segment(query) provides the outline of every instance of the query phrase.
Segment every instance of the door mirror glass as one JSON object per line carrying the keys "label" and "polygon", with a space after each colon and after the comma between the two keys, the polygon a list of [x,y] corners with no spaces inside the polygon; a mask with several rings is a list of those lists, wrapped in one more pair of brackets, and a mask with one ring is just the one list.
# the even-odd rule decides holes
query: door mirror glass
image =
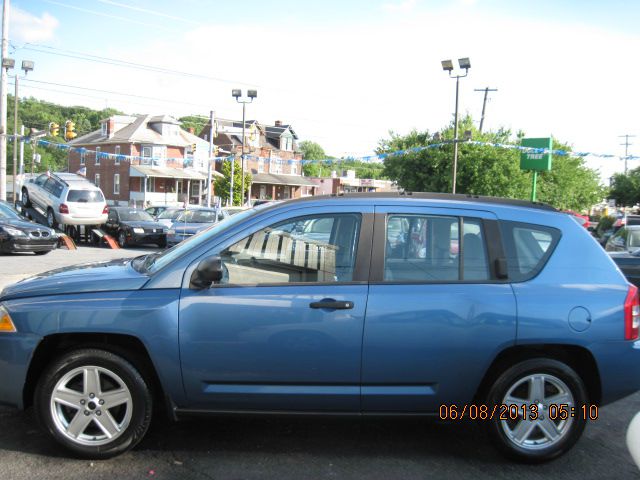
{"label": "door mirror glass", "polygon": [[205,259],[200,262],[192,274],[190,282],[190,288],[199,289],[203,289],[210,288],[212,284],[220,281],[223,276],[222,262],[220,256],[213,256]]}

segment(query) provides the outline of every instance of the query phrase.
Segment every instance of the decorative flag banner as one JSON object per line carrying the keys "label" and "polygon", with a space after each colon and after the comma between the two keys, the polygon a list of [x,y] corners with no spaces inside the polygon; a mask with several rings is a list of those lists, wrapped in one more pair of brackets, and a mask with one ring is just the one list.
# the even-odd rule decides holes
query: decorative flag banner
{"label": "decorative flag banner", "polygon": [[[303,164],[316,163],[330,163],[346,161],[356,161],[376,163],[383,162],[385,158],[421,152],[427,150],[440,148],[454,143],[452,140],[439,143],[385,153],[350,157],[338,159],[332,158],[317,160],[306,160],[269,158],[248,154],[244,155],[245,159],[252,159],[261,160],[267,163],[275,162],[276,164],[285,162],[291,164],[298,162]],[[193,161],[188,157],[147,157],[109,153],[100,151],[90,150],[83,147],[74,147],[64,143],[57,143],[41,139],[34,140],[40,145],[60,150],[65,150],[86,155],[92,155],[99,159],[116,159],[120,161],[126,160],[149,161],[156,165],[163,161],[171,161],[178,162]],[[631,155],[626,157],[610,154],[599,154],[591,152],[572,152],[561,150],[552,150],[541,148],[524,147],[520,145],[494,143],[475,141],[464,141],[458,143],[466,145],[485,146],[504,149],[509,149],[532,153],[552,153],[552,155],[581,157],[592,156],[600,158],[616,158],[632,160],[640,159],[640,156]],[[211,161],[220,162],[237,158],[236,153],[226,156],[211,157]],[[28,136],[21,140],[27,142],[32,141]]]}

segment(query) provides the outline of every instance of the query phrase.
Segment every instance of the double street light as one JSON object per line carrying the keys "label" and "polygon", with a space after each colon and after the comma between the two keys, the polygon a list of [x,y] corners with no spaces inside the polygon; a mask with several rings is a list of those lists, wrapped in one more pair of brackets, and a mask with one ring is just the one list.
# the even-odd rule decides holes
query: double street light
{"label": "double street light", "polygon": [[[17,72],[14,76],[15,83],[14,102],[14,115],[13,156],[13,203],[16,204],[17,194],[17,161],[18,139],[18,119],[19,85],[20,76]],[[34,69],[34,61],[22,60],[21,68],[24,72],[25,76]],[[2,68],[6,69],[7,72],[15,67],[15,60],[11,58],[2,58]],[[22,163],[20,169],[20,175],[24,172]]]}
{"label": "double street light", "polygon": [[[246,103],[252,103],[255,98],[257,98],[257,90],[247,90],[247,99],[241,99],[242,95],[242,89],[232,89],[232,95],[238,103],[241,103],[243,107],[242,122],[242,153],[241,157],[242,165],[241,201],[241,205],[246,204],[245,195],[245,125]],[[232,206],[233,204],[234,167],[235,162],[232,162],[230,196],[230,202]]]}
{"label": "double street light", "polygon": [[454,153],[452,189],[452,193],[456,193],[457,162],[458,158],[458,110],[459,88],[459,79],[467,76],[469,68],[471,67],[469,58],[458,58],[458,63],[461,70],[464,69],[465,71],[464,75],[453,75],[452,73],[454,68],[452,60],[444,60],[441,62],[443,70],[448,72],[450,78],[456,78],[455,112],[454,117]]}

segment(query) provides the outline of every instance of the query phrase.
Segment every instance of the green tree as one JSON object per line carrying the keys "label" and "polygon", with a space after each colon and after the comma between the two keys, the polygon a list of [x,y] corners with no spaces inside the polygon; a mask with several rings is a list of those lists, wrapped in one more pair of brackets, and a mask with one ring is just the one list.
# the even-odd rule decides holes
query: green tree
{"label": "green tree", "polygon": [[[384,162],[384,175],[398,182],[400,186],[410,191],[451,192],[453,144],[445,142],[453,140],[453,125],[449,125],[436,136],[427,131],[421,132],[415,130],[403,136],[390,132],[390,137],[379,142],[378,153],[387,154],[396,151],[434,145],[433,148],[417,151],[410,151],[400,155],[389,155]],[[458,193],[528,199],[531,194],[531,173],[520,170],[520,152],[516,150],[461,142],[459,148],[456,189]],[[539,175],[537,200],[549,203],[559,208],[581,210],[589,207],[603,198],[603,188],[599,185],[597,172],[586,167],[583,159],[569,156],[553,156],[553,170]],[[504,129],[480,133],[474,128],[471,116],[465,116],[460,123],[460,131],[470,130],[475,141],[517,145],[525,133],[519,131],[514,138],[510,130]],[[569,146],[556,143],[554,147],[568,150]]]}
{"label": "green tree", "polygon": [[[308,163],[303,163],[302,168],[303,173],[305,176],[316,177],[322,176],[323,165],[318,161],[327,159],[324,149],[317,143],[312,141],[301,141],[298,146],[299,150],[302,152],[304,161],[313,161]],[[329,168],[324,168],[325,172],[329,171]]]}
{"label": "green tree", "polygon": [[[220,171],[225,177],[218,177],[215,182],[215,193],[223,199],[223,203],[229,200],[231,180],[231,160],[224,160]],[[234,160],[235,165],[234,170],[233,193],[233,205],[241,205],[242,198],[241,195],[242,177],[241,172],[241,165],[238,160]],[[245,172],[245,194],[246,196],[251,184],[251,175]]]}
{"label": "green tree", "polygon": [[608,197],[615,199],[617,204],[630,207],[640,202],[640,168],[636,168],[628,172],[627,175],[620,173],[614,174],[611,184],[611,189]]}

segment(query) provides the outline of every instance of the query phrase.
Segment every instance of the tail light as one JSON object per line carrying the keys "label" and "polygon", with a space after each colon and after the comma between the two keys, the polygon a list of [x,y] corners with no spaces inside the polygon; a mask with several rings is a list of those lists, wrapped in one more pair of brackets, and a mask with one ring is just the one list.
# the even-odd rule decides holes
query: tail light
{"label": "tail light", "polygon": [[625,340],[636,340],[639,338],[640,322],[640,301],[637,287],[633,285],[630,285],[624,306],[625,320]]}
{"label": "tail light", "polygon": [[59,213],[64,214],[69,214],[69,209],[67,205],[65,204],[60,204],[59,209]]}
{"label": "tail light", "polygon": [[106,206],[103,209],[102,214],[108,214],[109,210],[108,211],[108,206],[104,205]]}

